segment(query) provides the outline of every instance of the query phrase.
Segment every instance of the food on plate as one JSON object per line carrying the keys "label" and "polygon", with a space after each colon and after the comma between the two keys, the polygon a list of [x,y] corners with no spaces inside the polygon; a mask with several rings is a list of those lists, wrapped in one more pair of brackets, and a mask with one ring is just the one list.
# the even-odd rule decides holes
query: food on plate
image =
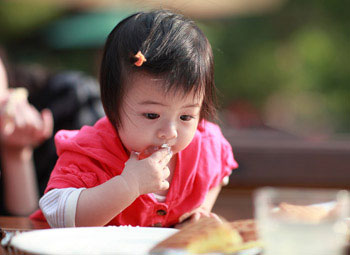
{"label": "food on plate", "polygon": [[312,222],[316,223],[326,218],[332,214],[332,210],[328,210],[320,205],[319,206],[315,205],[308,206],[300,205],[296,205],[288,203],[282,202],[284,203],[279,204],[279,210],[276,212],[278,213],[282,216],[290,219],[303,220],[308,222]]}
{"label": "food on plate", "polygon": [[198,221],[187,225],[178,232],[159,243],[151,249],[150,254],[163,254],[170,251],[176,253],[174,252],[189,254],[211,253],[212,252],[230,253],[249,248],[260,246],[260,242],[257,240],[255,232],[255,225],[253,221],[249,220],[248,221],[242,220],[238,222],[234,222],[230,223],[223,219],[220,221],[214,218],[203,218]]}
{"label": "food on plate", "polygon": [[258,237],[257,233],[255,220],[251,219],[246,219],[242,220],[238,220],[228,223],[230,224],[232,228],[236,229],[238,231],[242,238],[244,243],[250,242],[254,242],[258,241]]}

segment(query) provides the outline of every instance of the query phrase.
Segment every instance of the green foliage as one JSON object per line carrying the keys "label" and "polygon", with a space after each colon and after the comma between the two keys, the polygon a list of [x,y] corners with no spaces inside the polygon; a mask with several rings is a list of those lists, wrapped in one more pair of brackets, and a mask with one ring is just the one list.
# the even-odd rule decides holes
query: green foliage
{"label": "green foliage", "polygon": [[[266,113],[266,107],[277,94],[280,98],[280,106],[274,104],[275,110],[289,109],[279,115],[288,114],[295,116],[294,122],[289,125],[299,126],[305,130],[307,125],[314,127],[316,131],[327,130],[331,132],[350,132],[350,66],[348,62],[350,58],[350,44],[349,40],[350,20],[343,5],[344,1],[299,1],[288,1],[282,9],[272,13],[254,17],[240,17],[223,20],[202,22],[201,26],[208,36],[212,44],[216,63],[216,82],[221,93],[226,96],[222,99],[225,107],[236,100],[245,100],[256,107],[263,117]],[[297,106],[295,102],[304,102]]]}
{"label": "green foliage", "polygon": [[0,6],[0,41],[18,38],[18,37],[22,37],[31,33],[40,27],[44,25],[49,21],[63,12],[63,8],[51,1],[33,0],[13,0],[11,1],[1,1]]}
{"label": "green foliage", "polygon": [[[350,16],[343,0],[288,0],[280,9],[267,13],[214,20],[202,20],[198,22],[211,42],[215,58],[216,83],[221,93],[221,105],[227,107],[238,101],[243,101],[256,109],[257,113],[261,115],[266,124],[306,134],[350,132],[350,50]],[[79,69],[96,74],[96,49],[61,49],[57,46],[54,50],[40,36],[35,38],[35,43],[27,40],[34,31],[46,26],[47,22],[62,14],[63,10],[48,4],[53,1],[38,1],[39,5],[33,8],[33,1],[15,0],[2,2],[0,6],[0,42],[10,50],[9,55],[18,62],[39,62],[50,68],[63,69]],[[56,37],[50,38],[59,44],[59,40],[68,41],[63,35],[56,33]],[[71,39],[76,39],[78,33],[74,32]],[[97,26],[89,25],[88,29]],[[62,31],[68,31],[67,26]],[[97,38],[97,42],[103,41]],[[99,23],[98,27],[104,26]]]}

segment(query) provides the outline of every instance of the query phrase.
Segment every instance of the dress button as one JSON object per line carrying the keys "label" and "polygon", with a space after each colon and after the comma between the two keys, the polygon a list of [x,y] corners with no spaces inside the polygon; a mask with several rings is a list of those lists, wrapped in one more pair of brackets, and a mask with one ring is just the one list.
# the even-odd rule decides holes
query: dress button
{"label": "dress button", "polygon": [[158,223],[153,224],[153,227],[162,227],[162,224],[160,222],[156,222]]}
{"label": "dress button", "polygon": [[157,211],[157,215],[162,216],[166,215],[168,213],[164,210],[161,209]]}

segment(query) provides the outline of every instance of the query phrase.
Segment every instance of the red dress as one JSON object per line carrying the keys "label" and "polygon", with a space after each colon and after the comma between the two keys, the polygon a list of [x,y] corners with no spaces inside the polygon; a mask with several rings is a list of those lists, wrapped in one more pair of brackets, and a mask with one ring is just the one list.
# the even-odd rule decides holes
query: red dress
{"label": "red dress", "polygon": [[[234,159],[231,146],[223,136],[219,127],[211,122],[203,120],[200,123],[192,141],[185,149],[177,154],[178,159],[171,184],[164,202],[159,202],[150,194],[141,195],[128,207],[110,221],[107,225],[159,226],[168,227],[177,223],[180,216],[200,206],[209,190],[221,183],[224,177],[230,175],[232,170],[238,166]],[[111,124],[105,116],[93,126],[85,126],[80,130],[71,131],[63,130],[57,133],[55,140],[59,158],[49,180],[45,193],[54,188],[82,187],[89,188],[99,185],[122,173],[124,165],[128,158],[117,133]],[[31,215],[32,219],[45,220],[43,213],[39,210]]]}

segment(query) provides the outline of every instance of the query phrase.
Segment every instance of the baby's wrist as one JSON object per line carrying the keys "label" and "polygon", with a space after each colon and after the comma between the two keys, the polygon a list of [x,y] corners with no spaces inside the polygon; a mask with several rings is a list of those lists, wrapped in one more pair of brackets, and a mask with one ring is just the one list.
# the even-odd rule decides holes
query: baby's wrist
{"label": "baby's wrist", "polygon": [[139,190],[139,186],[137,182],[133,176],[132,175],[134,174],[130,173],[125,173],[125,170],[120,176],[121,180],[122,180],[129,191],[130,194],[134,194],[132,195],[136,198],[140,196],[141,195]]}

